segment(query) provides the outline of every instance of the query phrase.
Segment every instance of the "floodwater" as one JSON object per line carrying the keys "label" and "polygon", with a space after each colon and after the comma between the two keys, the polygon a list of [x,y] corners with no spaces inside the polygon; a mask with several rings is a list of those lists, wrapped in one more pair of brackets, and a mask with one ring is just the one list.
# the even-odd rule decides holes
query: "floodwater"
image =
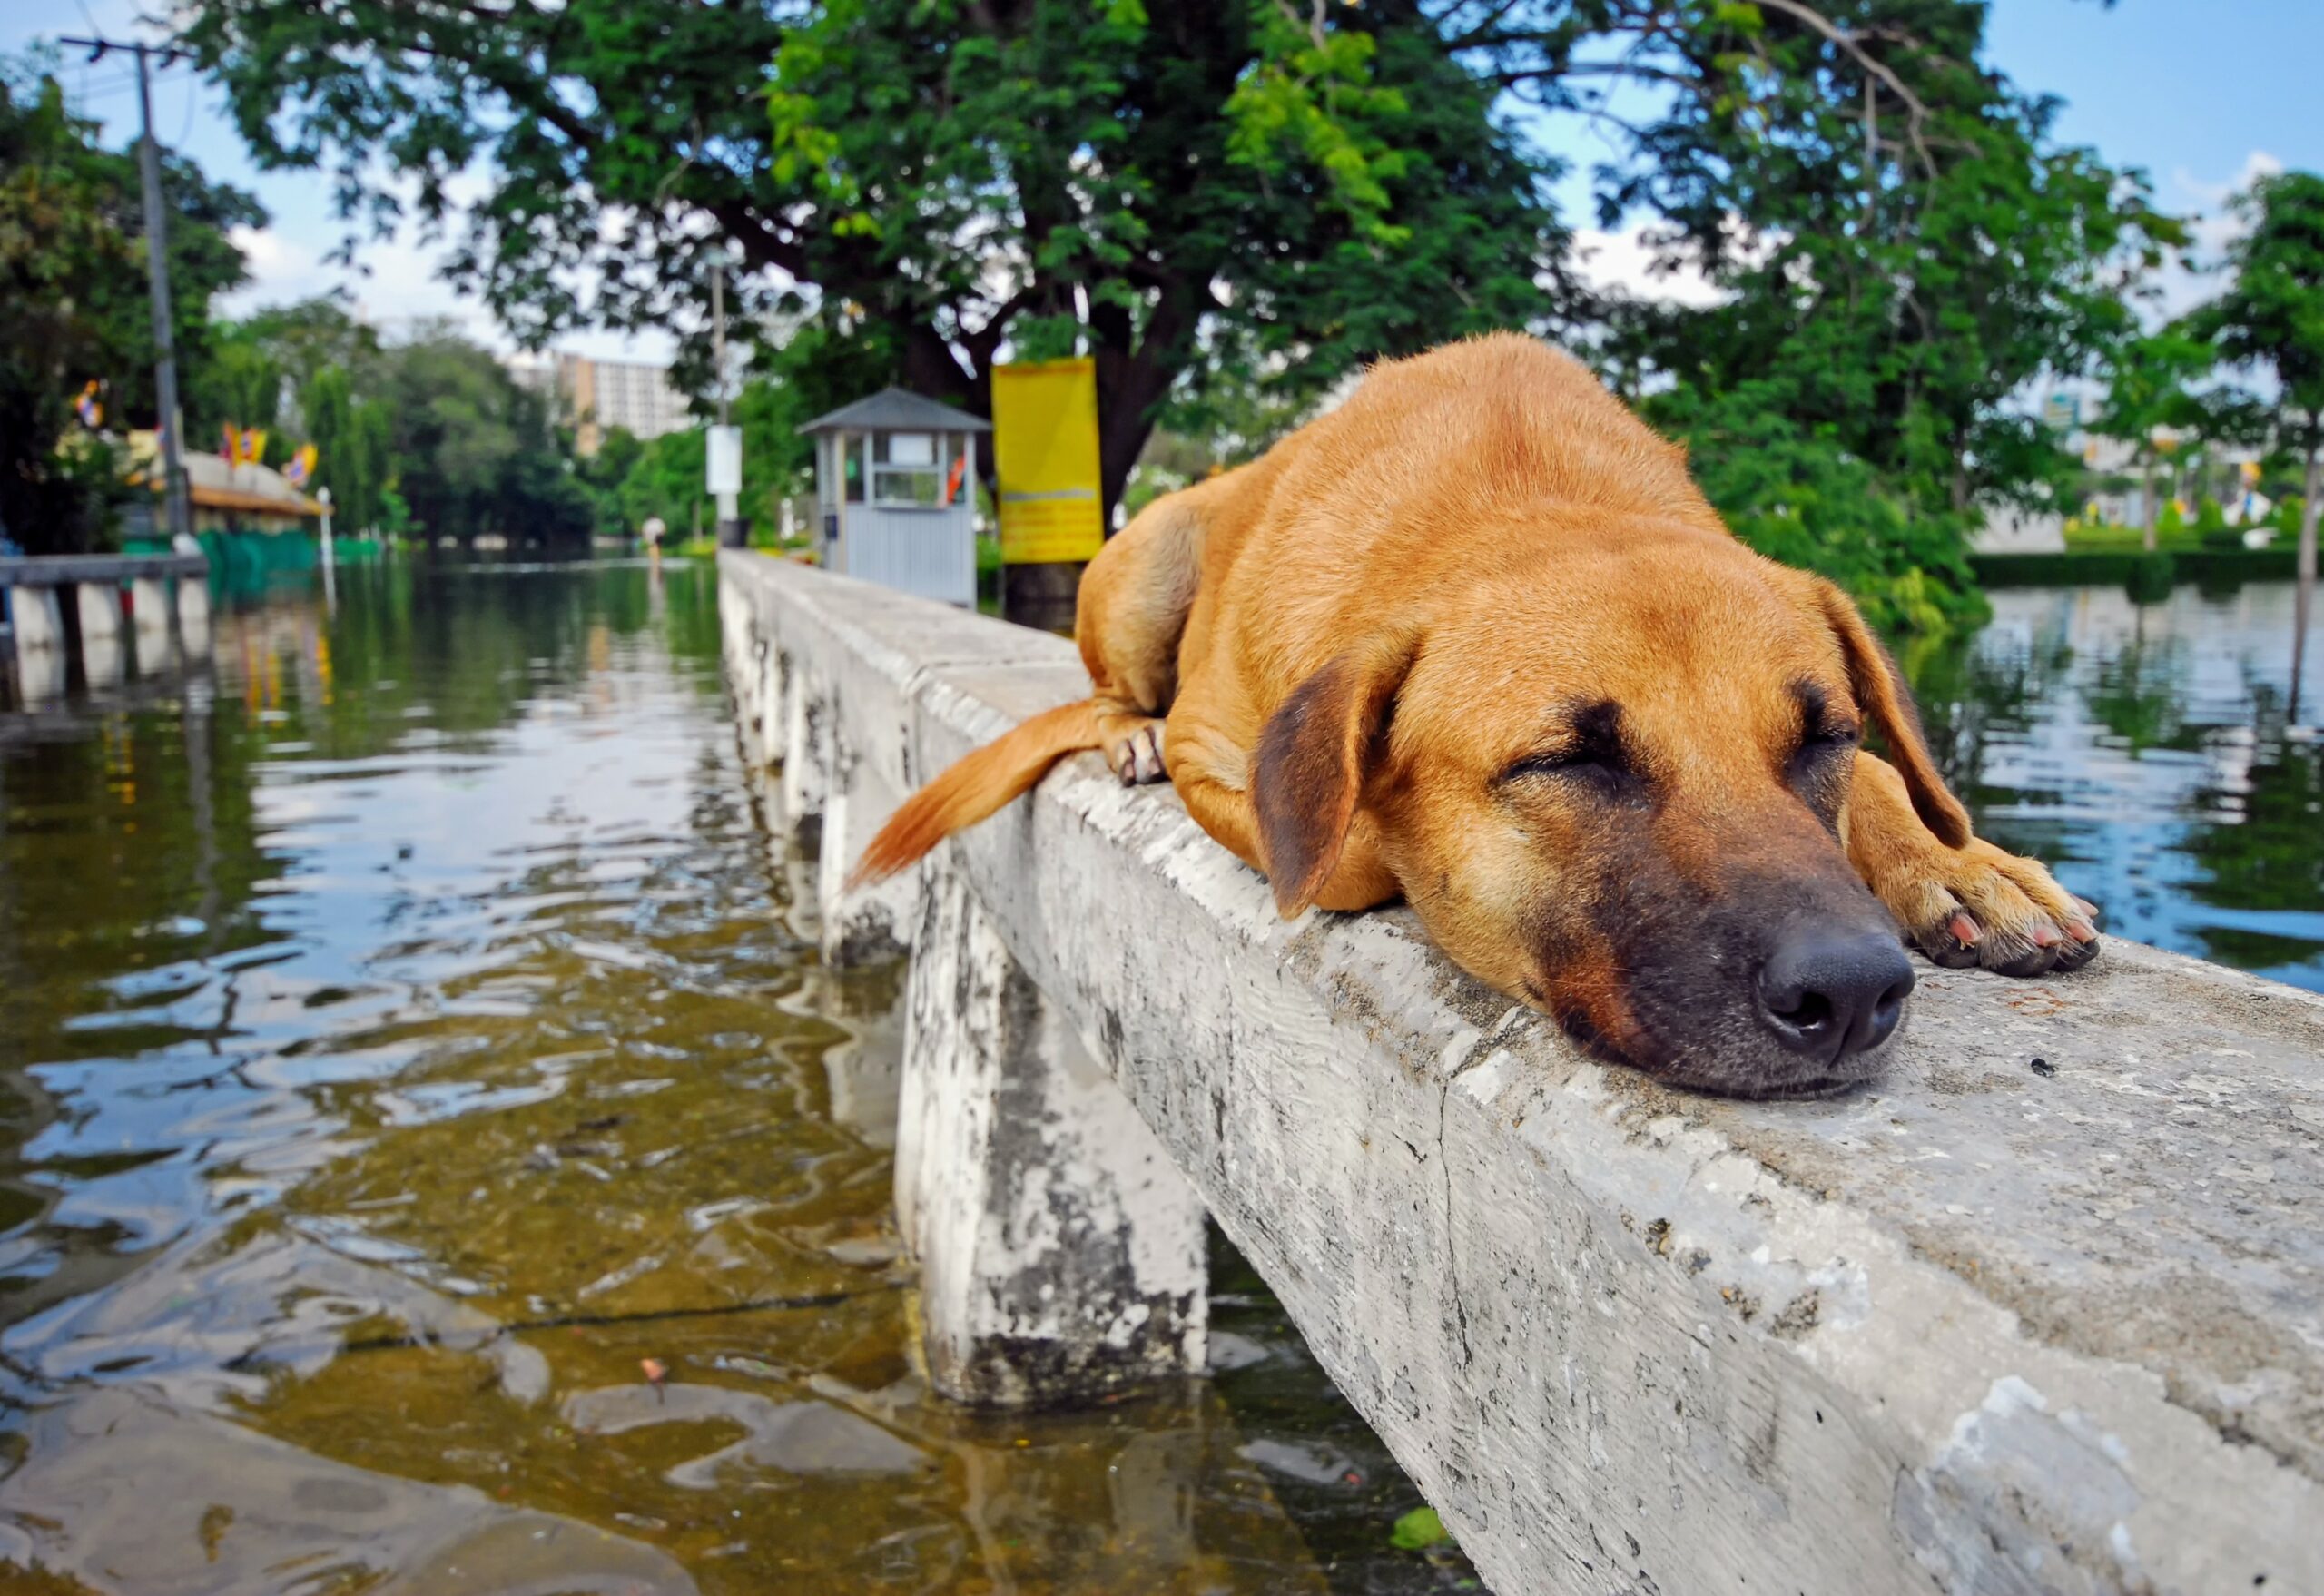
{"label": "floodwater", "polygon": [[[331,608],[305,590],[220,610],[212,661],[0,719],[0,1590],[127,1592],[1428,1591],[1474,1587],[1457,1552],[1398,1550],[1390,1526],[1420,1498],[1319,1373],[1262,1284],[1216,1239],[1212,1376],[1081,1414],[980,1418],[929,1397],[911,1361],[912,1294],[889,1216],[900,970],[827,971],[793,909],[803,863],[773,836],[735,753],[704,566],[385,567],[346,572]],[[2263,586],[2138,609],[2112,591],[2002,593],[1979,639],[1911,660],[1935,739],[1991,835],[2048,857],[2126,933],[2324,988],[2324,751],[2284,734],[2290,592]]]}
{"label": "floodwater", "polygon": [[1908,658],[1926,725],[1948,775],[1993,842],[2048,862],[2066,887],[2102,905],[2111,932],[2324,991],[2324,746],[2311,730],[2324,721],[2324,627],[2310,638],[2300,699],[2307,737],[2287,725],[2294,590],[2290,583],[2266,583],[2211,594],[2181,586],[2162,604],[2135,605],[2120,586],[1993,592],[1994,620],[1970,643]]}
{"label": "floodwater", "polygon": [[899,969],[835,977],[793,929],[791,852],[772,840],[741,763],[721,679],[711,571],[671,566],[346,570],[331,616],[306,591],[218,614],[212,663],[0,721],[0,1590],[264,1592],[1419,1591],[1475,1588],[1457,1552],[1398,1551],[1391,1526],[1421,1498],[1313,1364],[1264,1286],[1220,1244],[1214,1378],[1078,1414],[979,1418],[927,1395],[911,1364],[911,1284],[891,1225]]}

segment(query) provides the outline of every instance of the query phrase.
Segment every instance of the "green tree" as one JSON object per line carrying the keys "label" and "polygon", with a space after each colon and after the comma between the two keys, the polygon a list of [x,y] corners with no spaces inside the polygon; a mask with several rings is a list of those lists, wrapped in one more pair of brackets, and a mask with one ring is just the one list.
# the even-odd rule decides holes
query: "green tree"
{"label": "green tree", "polygon": [[[154,417],[141,184],[133,155],[102,149],[94,123],[68,111],[59,84],[30,64],[0,59],[0,528],[35,553],[99,547],[110,536],[109,507],[123,495],[113,450],[101,446],[59,449],[60,441],[79,430],[71,406],[85,382],[103,382],[107,427],[151,427]],[[265,215],[245,193],[207,182],[191,164],[169,158],[163,171],[173,215],[169,236],[180,348],[198,359],[206,340],[210,298],[242,281],[244,263],[225,232],[233,224],[263,222]]]}
{"label": "green tree", "polygon": [[283,430],[284,369],[261,343],[237,327],[215,330],[201,360],[189,364],[185,403],[190,435],[196,447],[215,447],[222,426],[267,429],[265,463],[278,464],[288,456],[288,444]]}
{"label": "green tree", "polygon": [[595,455],[577,458],[576,473],[592,498],[596,532],[606,537],[626,537],[630,532],[619,501],[621,486],[645,452],[645,443],[625,428],[616,426],[605,429]]}
{"label": "green tree", "polygon": [[521,540],[570,541],[586,539],[594,524],[594,505],[557,435],[545,399],[519,386],[497,359],[443,324],[419,327],[410,340],[381,349],[369,383],[375,390],[350,409],[359,459],[379,458],[378,516],[384,528],[404,513],[427,537],[470,539],[488,532]]}
{"label": "green tree", "polygon": [[[2036,379],[2090,373],[2138,329],[2125,297],[2180,232],[2148,205],[2142,182],[2052,138],[2053,106],[1981,65],[1982,0],[1369,0],[1359,7],[1220,0],[1151,8],[1136,0],[823,0],[798,7],[406,6],[385,1],[194,0],[184,35],[222,81],[261,160],[330,167],[354,222],[392,223],[412,181],[421,218],[441,222],[455,172],[489,172],[453,269],[527,339],[579,320],[634,329],[701,319],[713,248],[740,255],[734,305],[745,319],[797,330],[770,367],[809,415],[891,380],[985,413],[994,360],[1087,350],[1098,368],[1103,487],[1113,501],[1157,423],[1196,437],[1297,414],[1364,361],[1492,326],[1591,337],[1591,351],[1661,423],[1685,433],[1715,498],[1754,536],[1816,555],[1888,618],[1960,619],[1978,605],[1959,550],[1990,503],[2042,501],[2072,465],[2013,398]],[[1556,165],[1521,135],[1517,107],[1588,114],[1618,151],[1599,173],[1604,222],[1649,218],[1669,261],[1697,266],[1721,292],[1707,308],[1596,302],[1575,291],[1542,185]],[[1775,443],[1797,482],[1778,485],[1745,451]],[[1643,120],[1609,88],[1648,86]],[[682,362],[701,388],[708,352],[695,340]]]}
{"label": "green tree", "polygon": [[685,536],[704,511],[706,461],[705,433],[698,429],[665,434],[645,441],[637,459],[620,485],[618,498],[627,530],[635,532],[649,518],[661,518],[673,540]]}
{"label": "green tree", "polygon": [[[189,8],[183,37],[226,87],[252,150],[273,165],[327,165],[357,222],[392,222],[409,182],[422,218],[442,220],[455,172],[490,173],[453,269],[528,340],[573,323],[661,328],[704,310],[712,244],[740,252],[739,313],[803,320],[848,342],[862,371],[985,412],[995,359],[1085,348],[1098,361],[1105,492],[1113,499],[1163,408],[1195,404],[1220,372],[1318,392],[1362,360],[1549,316],[1558,232],[1539,187],[1544,168],[1492,113],[1497,84],[1472,72],[1418,0],[1323,10],[1295,25],[1277,5],[1226,0],[1146,9],[1136,0],[830,0],[813,6],[412,6],[374,0],[320,9],[290,0],[203,0]],[[586,301],[571,269],[597,269]]]}
{"label": "green tree", "polygon": [[2211,346],[2174,328],[2126,341],[2106,365],[2107,395],[2093,431],[2130,443],[2142,473],[2143,549],[2151,554],[2157,549],[2158,503],[2157,477],[2162,451],[2156,439],[2157,432],[2208,431],[2211,418],[2203,402],[2189,387],[2216,365]]}
{"label": "green tree", "polygon": [[299,395],[306,438],[317,447],[316,487],[330,489],[337,517],[350,532],[380,529],[386,517],[386,495],[391,485],[391,424],[386,406],[379,400],[356,399],[347,368],[336,365],[322,367],[305,384]]}
{"label": "green tree", "polygon": [[1700,0],[1700,4],[1610,5],[1640,30],[1630,70],[1658,73],[1667,95],[1659,116],[1630,129],[1626,153],[1604,170],[1606,220],[1646,212],[1665,263],[1698,268],[1722,294],[1712,306],[1617,306],[1603,352],[1624,383],[1647,399],[1648,412],[1685,438],[1713,498],[1751,529],[1763,505],[1790,503],[1786,487],[1733,451],[1758,448],[1772,417],[1803,488],[1864,477],[1859,525],[1845,498],[1822,498],[1828,532],[1866,557],[1834,570],[1892,620],[1926,599],[1959,616],[1976,606],[1955,551],[1995,501],[2045,502],[2071,466],[2016,396],[2036,379],[2093,371],[2138,330],[2129,296],[2183,232],[2149,206],[2142,181],[2052,140],[2053,103],[2026,94],[1977,63],[1986,7],[1965,0],[1851,0],[1815,9],[1793,0]]}
{"label": "green tree", "polygon": [[816,413],[806,409],[797,387],[783,380],[760,378],[744,383],[733,406],[733,419],[743,433],[743,482],[739,508],[759,539],[772,538],[778,529],[781,499],[803,492],[810,486],[813,459],[812,442],[797,432],[800,425]]}
{"label": "green tree", "polygon": [[2317,571],[2317,525],[2324,491],[2324,175],[2298,171],[2259,180],[2237,204],[2250,229],[2228,251],[2235,281],[2224,294],[2187,317],[2186,331],[2211,342],[2222,362],[2263,372],[2274,381],[2274,394],[2253,401],[2270,414],[2275,445],[2300,459],[2302,485],[2290,715],[2296,722]]}

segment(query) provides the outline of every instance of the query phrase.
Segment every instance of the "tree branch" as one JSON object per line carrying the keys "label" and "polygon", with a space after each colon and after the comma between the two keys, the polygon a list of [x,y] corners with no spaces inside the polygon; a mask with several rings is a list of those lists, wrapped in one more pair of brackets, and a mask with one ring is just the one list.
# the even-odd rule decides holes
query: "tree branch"
{"label": "tree branch", "polygon": [[1794,18],[1841,49],[1870,76],[1878,78],[1906,105],[1907,131],[1926,174],[1933,179],[1938,174],[1934,158],[1920,132],[1929,114],[1927,105],[1908,87],[1899,74],[1868,53],[1856,34],[1835,23],[1800,0],[1755,0],[1755,4]]}

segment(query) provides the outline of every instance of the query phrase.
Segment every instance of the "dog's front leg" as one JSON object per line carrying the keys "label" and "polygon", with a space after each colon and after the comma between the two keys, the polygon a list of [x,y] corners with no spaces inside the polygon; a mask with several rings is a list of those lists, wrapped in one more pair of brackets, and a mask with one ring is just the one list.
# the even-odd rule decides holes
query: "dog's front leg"
{"label": "dog's front leg", "polygon": [[1981,966],[2004,974],[2026,976],[2079,968],[2099,951],[2094,907],[2066,892],[2038,861],[2012,855],[1975,837],[1955,851],[1932,834],[1915,813],[1902,777],[1886,762],[1859,752],[1842,831],[1851,862],[1913,941],[1933,961],[1947,967]]}
{"label": "dog's front leg", "polygon": [[[1256,807],[1248,788],[1249,754],[1224,738],[1174,715],[1168,747],[1170,778],[1189,814],[1211,837],[1263,875],[1268,871],[1259,842],[1260,829]],[[1361,810],[1352,822],[1336,866],[1313,903],[1329,911],[1360,911],[1394,901],[1402,889],[1382,857],[1375,822]]]}

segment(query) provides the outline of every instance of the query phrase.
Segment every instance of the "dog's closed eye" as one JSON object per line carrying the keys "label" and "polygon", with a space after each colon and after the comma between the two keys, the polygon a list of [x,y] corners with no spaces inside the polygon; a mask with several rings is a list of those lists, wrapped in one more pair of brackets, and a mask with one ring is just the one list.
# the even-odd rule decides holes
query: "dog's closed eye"
{"label": "dog's closed eye", "polygon": [[1793,756],[1794,764],[1803,764],[1817,763],[1845,753],[1854,753],[1860,744],[1861,731],[1854,725],[1838,724],[1810,728],[1805,732]]}
{"label": "dog's closed eye", "polygon": [[1796,771],[1812,767],[1846,752],[1852,752],[1860,744],[1861,726],[1843,711],[1834,710],[1824,690],[1808,682],[1794,683],[1791,691],[1801,710],[1801,738],[1789,761]]}
{"label": "dog's closed eye", "polygon": [[1550,746],[1521,756],[1503,768],[1496,781],[1502,785],[1541,778],[1577,779],[1610,796],[1632,794],[1643,784],[1622,736],[1620,706],[1608,701],[1584,706],[1572,714],[1566,734]]}

